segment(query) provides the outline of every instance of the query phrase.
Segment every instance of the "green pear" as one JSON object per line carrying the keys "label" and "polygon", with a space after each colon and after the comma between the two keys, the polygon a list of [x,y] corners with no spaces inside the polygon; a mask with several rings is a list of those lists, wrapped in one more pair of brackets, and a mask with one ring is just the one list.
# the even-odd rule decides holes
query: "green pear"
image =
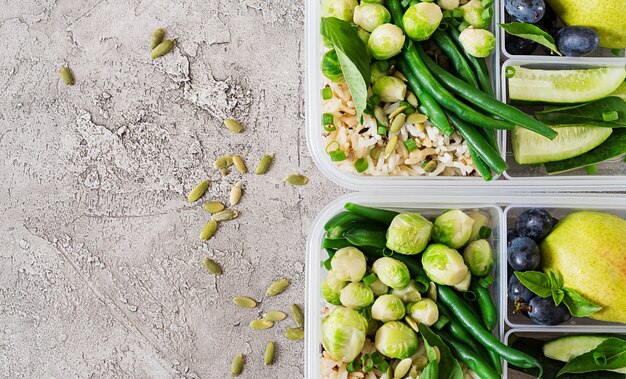
{"label": "green pear", "polygon": [[574,289],[585,298],[604,308],[590,317],[606,321],[626,323],[626,221],[614,215],[600,212],[583,211],[570,214],[557,223],[557,227],[541,242],[541,261],[544,269],[551,268],[561,273],[564,279],[565,286]]}

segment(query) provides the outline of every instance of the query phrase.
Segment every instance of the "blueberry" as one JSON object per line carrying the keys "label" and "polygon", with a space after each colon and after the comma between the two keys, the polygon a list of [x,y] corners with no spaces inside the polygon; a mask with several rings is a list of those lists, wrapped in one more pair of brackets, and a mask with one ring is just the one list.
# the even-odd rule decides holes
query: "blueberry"
{"label": "blueberry", "polygon": [[518,232],[513,228],[507,230],[507,246],[510,245],[512,240],[519,236]]}
{"label": "blueberry", "polygon": [[533,53],[536,49],[537,43],[530,40],[511,35],[506,35],[505,40],[505,47],[506,51],[510,54],[517,55],[529,55]]}
{"label": "blueberry", "polygon": [[539,265],[540,259],[540,251],[538,246],[534,240],[528,237],[521,236],[512,240],[510,244],[507,248],[507,259],[510,266],[517,271],[527,271],[536,269]]}
{"label": "blueberry", "polygon": [[599,38],[596,32],[591,28],[579,26],[566,26],[557,32],[555,40],[557,47],[562,54],[575,57],[584,56],[594,51],[598,48]]}
{"label": "blueberry", "polygon": [[522,284],[513,273],[510,277],[508,285],[508,295],[511,301],[515,302],[517,299],[521,298],[524,304],[528,304],[536,295]]}
{"label": "blueberry", "polygon": [[535,23],[542,19],[545,12],[545,4],[544,0],[505,0],[505,9],[511,16],[522,22]]}
{"label": "blueberry", "polygon": [[552,216],[545,210],[537,208],[533,208],[526,211],[519,216],[516,221],[516,229],[520,235],[529,237],[537,241],[539,241],[546,237],[550,232],[552,228]]}
{"label": "blueberry", "polygon": [[551,298],[542,298],[537,296],[532,299],[529,304],[530,308],[528,314],[532,321],[541,325],[558,325],[570,319],[570,315],[568,310],[562,303],[557,307]]}

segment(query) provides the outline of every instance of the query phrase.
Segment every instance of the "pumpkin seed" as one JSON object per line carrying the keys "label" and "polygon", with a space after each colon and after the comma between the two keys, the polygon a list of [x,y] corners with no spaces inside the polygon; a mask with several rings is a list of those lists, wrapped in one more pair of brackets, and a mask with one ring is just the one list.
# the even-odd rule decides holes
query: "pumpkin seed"
{"label": "pumpkin seed", "polygon": [[275,354],[275,346],[274,342],[268,342],[265,349],[264,356],[264,363],[267,367],[273,363]]}
{"label": "pumpkin seed", "polygon": [[228,174],[228,170],[225,168],[221,168],[223,169],[220,169],[221,176],[226,176]]}
{"label": "pumpkin seed", "polygon": [[203,240],[209,240],[215,233],[218,225],[216,221],[212,220],[205,225],[200,234],[200,239]]}
{"label": "pumpkin seed", "polygon": [[428,358],[425,356],[419,356],[415,359],[414,364],[414,365],[417,370],[421,370],[425,368],[428,364]]}
{"label": "pumpkin seed", "polygon": [[303,328],[304,326],[304,315],[299,305],[295,304],[291,304],[291,311],[292,317],[299,328]]}
{"label": "pumpkin seed", "polygon": [[207,202],[203,204],[203,209],[208,212],[211,213],[215,213],[224,210],[225,207],[223,203],[217,202]]}
{"label": "pumpkin seed", "polygon": [[234,356],[231,366],[231,375],[234,376],[239,376],[242,370],[244,363],[244,358],[242,354],[238,354]]}
{"label": "pumpkin seed", "polygon": [[273,282],[269,287],[266,292],[266,296],[271,297],[271,296],[275,296],[285,291],[289,284],[289,280],[283,278],[282,279],[278,279]]}
{"label": "pumpkin seed", "polygon": [[240,181],[231,188],[229,200],[231,206],[237,205],[240,201],[242,194],[242,190]]}
{"label": "pumpkin seed", "polygon": [[252,308],[256,307],[257,303],[254,299],[244,296],[237,296],[232,299],[235,304],[244,308]]}
{"label": "pumpkin seed", "polygon": [[248,172],[248,170],[243,159],[239,156],[236,156],[236,155],[232,157],[234,166],[235,166],[238,171],[242,174],[244,174]]}
{"label": "pumpkin seed", "polygon": [[390,128],[390,132],[395,133],[399,131],[401,131],[400,130],[404,124],[406,119],[406,115],[402,113],[400,113],[394,118]]}
{"label": "pumpkin seed", "polygon": [[59,71],[60,76],[64,83],[71,86],[75,83],[73,74],[69,67],[65,66],[63,66]]}
{"label": "pumpkin seed", "polygon": [[163,41],[162,42],[152,49],[151,55],[151,59],[155,59],[163,56],[170,52],[174,46],[174,41],[169,39]]}
{"label": "pumpkin seed", "polygon": [[405,321],[412,329],[418,333],[419,333],[419,328],[417,323],[411,316],[407,315],[405,317]]}
{"label": "pumpkin seed", "polygon": [[240,214],[236,211],[227,209],[228,210],[223,210],[212,214],[211,216],[211,220],[218,222],[224,221],[228,221],[236,218]]}
{"label": "pumpkin seed", "polygon": [[259,175],[265,174],[268,171],[271,164],[273,160],[274,154],[272,153],[273,154],[268,154],[262,157],[260,160],[256,170],[256,174]]}
{"label": "pumpkin seed", "polygon": [[284,312],[273,310],[271,311],[267,312],[263,317],[268,320],[273,321],[280,321],[284,320],[287,316]]}
{"label": "pumpkin seed", "polygon": [[400,379],[404,378],[409,371],[412,365],[412,361],[411,358],[405,358],[400,361],[396,367],[394,371],[394,375],[393,378],[396,379]]}
{"label": "pumpkin seed", "polygon": [[389,125],[389,121],[388,117],[382,108],[378,106],[377,105],[374,109],[374,113],[375,117],[378,122],[386,127],[390,126]]}
{"label": "pumpkin seed", "polygon": [[430,173],[431,172],[435,171],[438,165],[437,162],[433,161],[430,161],[424,165],[423,168],[425,171]]}
{"label": "pumpkin seed", "polygon": [[414,93],[410,91],[407,91],[406,100],[411,106],[416,107],[419,105],[418,99]]}
{"label": "pumpkin seed", "polygon": [[305,185],[307,184],[309,180],[306,176],[299,174],[290,174],[285,178],[285,182],[290,185]]}
{"label": "pumpkin seed", "polygon": [[240,133],[242,129],[242,125],[237,121],[232,119],[225,119],[224,122],[225,127],[229,130],[234,133]]}
{"label": "pumpkin seed", "polygon": [[192,203],[196,201],[204,195],[208,188],[209,184],[209,180],[205,180],[196,185],[188,195],[188,202]]}
{"label": "pumpkin seed", "polygon": [[222,268],[213,260],[207,257],[205,257],[203,261],[203,264],[208,272],[216,276],[218,276],[222,274]]}
{"label": "pumpkin seed", "polygon": [[398,141],[398,135],[396,134],[390,138],[385,148],[384,155],[385,159],[388,159],[390,156],[394,151]]}
{"label": "pumpkin seed", "polygon": [[298,328],[290,328],[286,329],[285,334],[286,338],[290,340],[302,340],[304,337],[304,332],[302,329]]}
{"label": "pumpkin seed", "polygon": [[419,374],[418,373],[417,368],[416,370],[415,366],[412,366],[409,372],[409,378],[413,379],[417,379]]}
{"label": "pumpkin seed", "polygon": [[407,82],[407,80],[405,76],[399,71],[397,71],[392,75],[399,79],[405,82]]}
{"label": "pumpkin seed", "polygon": [[413,124],[417,124],[422,123],[428,120],[428,118],[426,115],[418,113],[413,113],[408,116],[406,121]]}
{"label": "pumpkin seed", "polygon": [[406,106],[400,106],[389,115],[389,118],[390,120],[394,118],[399,114],[405,111],[408,107]]}
{"label": "pumpkin seed", "polygon": [[254,321],[250,322],[250,327],[257,330],[263,330],[271,328],[274,324],[274,322],[266,319],[264,318],[259,318],[261,319],[252,320]]}
{"label": "pumpkin seed", "polygon": [[161,28],[157,28],[152,34],[150,40],[150,45],[151,49],[153,49],[157,46],[163,41],[165,34],[165,30]]}
{"label": "pumpkin seed", "polygon": [[230,155],[226,155],[217,158],[214,163],[214,167],[217,169],[224,169],[231,166],[233,163],[233,157]]}

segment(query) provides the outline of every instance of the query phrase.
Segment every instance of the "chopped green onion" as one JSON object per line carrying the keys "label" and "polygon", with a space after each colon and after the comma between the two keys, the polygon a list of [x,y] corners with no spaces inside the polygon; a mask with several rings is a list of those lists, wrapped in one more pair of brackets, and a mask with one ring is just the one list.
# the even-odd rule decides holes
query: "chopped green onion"
{"label": "chopped green onion", "polygon": [[377,350],[370,355],[373,362],[376,365],[383,361],[384,358]]}
{"label": "chopped green onion", "polygon": [[476,294],[472,291],[468,291],[463,294],[463,296],[464,298],[469,301],[475,301],[477,298]]}
{"label": "chopped green onion", "polygon": [[373,160],[377,160],[380,156],[381,152],[381,149],[377,147],[374,147],[370,149],[369,155]]}
{"label": "chopped green onion", "polygon": [[346,155],[344,151],[338,149],[330,152],[329,153],[331,160],[331,161],[335,162],[342,161],[346,159]]}
{"label": "chopped green onion", "polygon": [[367,372],[371,371],[374,367],[374,363],[372,359],[370,354],[363,354],[361,357],[361,362],[363,370]]}
{"label": "chopped green onion", "polygon": [[406,139],[408,140],[404,141],[404,144],[408,151],[411,152],[417,149],[418,149],[417,143],[416,143],[414,139]]}
{"label": "chopped green onion", "polygon": [[479,238],[482,239],[486,239],[490,237],[492,232],[492,229],[488,227],[484,226],[482,226],[479,230]]}
{"label": "chopped green onion", "polygon": [[459,8],[455,8],[452,12],[452,16],[455,18],[459,18],[462,17],[464,12],[463,9]]}
{"label": "chopped green onion", "polygon": [[321,94],[323,100],[328,100],[332,98],[332,90],[330,87],[326,87],[322,89]]}
{"label": "chopped green onion", "polygon": [[377,275],[374,273],[370,273],[370,274],[366,276],[362,279],[363,283],[367,286],[369,286],[373,283],[377,281],[378,279]]}
{"label": "chopped green onion", "polygon": [[586,171],[587,174],[590,175],[596,174],[598,170],[596,165],[594,164],[585,167]]}
{"label": "chopped green onion", "polygon": [[606,112],[603,112],[602,115],[603,121],[607,122],[614,121],[615,121],[619,119],[619,115],[617,111],[610,111]]}
{"label": "chopped green onion", "polygon": [[332,258],[330,258],[326,259],[323,263],[324,266],[329,272],[332,268],[331,262]]}
{"label": "chopped green onion", "polygon": [[482,20],[487,20],[491,18],[493,10],[491,9],[493,8],[488,8],[483,10],[481,16],[484,19]]}
{"label": "chopped green onion", "polygon": [[436,330],[440,330],[444,328],[450,321],[450,320],[447,316],[443,315],[439,315],[439,317],[435,324],[433,326]]}
{"label": "chopped green onion", "polygon": [[328,132],[332,132],[336,130],[336,127],[333,125],[327,125],[323,127],[324,131]]}
{"label": "chopped green onion", "polygon": [[494,0],[482,0],[482,4],[484,8],[489,8],[493,4]]}
{"label": "chopped green onion", "polygon": [[445,10],[442,12],[443,18],[444,19],[451,18],[453,16],[453,12],[450,10]]}
{"label": "chopped green onion", "polygon": [[403,113],[406,115],[408,115],[416,112],[415,107],[414,107],[409,103],[406,101],[401,101],[399,107],[401,107],[406,106],[406,110]]}
{"label": "chopped green onion", "polygon": [[449,26],[450,25],[446,22],[442,22],[438,25],[437,29],[441,31],[446,31]]}
{"label": "chopped green onion", "polygon": [[381,135],[386,135],[387,133],[387,128],[383,126],[378,126],[377,131],[378,134]]}
{"label": "chopped green onion", "polygon": [[622,48],[614,48],[616,49],[611,49],[611,53],[615,56],[616,56],[620,57],[624,55],[624,49]]}
{"label": "chopped green onion", "polygon": [[[336,141],[331,141],[331,142],[327,144],[326,148],[326,152],[329,153],[332,151],[339,150],[340,148],[340,144]],[[336,148],[331,150],[331,146],[335,146],[336,144]]]}
{"label": "chopped green onion", "polygon": [[480,278],[479,281],[479,285],[484,288],[488,288],[494,281],[494,278],[491,276],[485,276],[487,277]]}
{"label": "chopped green onion", "polygon": [[367,307],[360,310],[359,312],[369,323],[372,319],[371,310],[371,307]]}
{"label": "chopped green onion", "polygon": [[515,74],[515,68],[511,66],[507,66],[505,69],[505,77],[508,78],[513,78]]}
{"label": "chopped green onion", "polygon": [[352,372],[356,371],[360,369],[360,363],[356,358],[355,360],[349,363],[346,367],[347,372]]}
{"label": "chopped green onion", "polygon": [[386,247],[384,248],[383,249],[383,256],[388,257],[389,257],[393,256],[394,252],[394,251]]}
{"label": "chopped green onion", "polygon": [[324,113],[322,116],[322,125],[333,125],[334,123],[334,115],[330,113]]}
{"label": "chopped green onion", "polygon": [[344,236],[344,231],[343,227],[339,226],[336,226],[327,232],[327,238],[334,239],[342,239]]}
{"label": "chopped green onion", "polygon": [[389,367],[389,363],[386,361],[384,360],[378,364],[377,367],[379,371],[383,372],[383,373],[387,371]]}
{"label": "chopped green onion", "polygon": [[357,172],[360,173],[364,172],[368,167],[369,166],[368,163],[365,158],[360,158],[355,161],[354,166]]}
{"label": "chopped green onion", "polygon": [[375,106],[379,104],[380,103],[380,99],[378,95],[373,95],[369,98],[369,102]]}
{"label": "chopped green onion", "polygon": [[461,32],[470,26],[469,22],[463,21],[458,27],[459,32]]}

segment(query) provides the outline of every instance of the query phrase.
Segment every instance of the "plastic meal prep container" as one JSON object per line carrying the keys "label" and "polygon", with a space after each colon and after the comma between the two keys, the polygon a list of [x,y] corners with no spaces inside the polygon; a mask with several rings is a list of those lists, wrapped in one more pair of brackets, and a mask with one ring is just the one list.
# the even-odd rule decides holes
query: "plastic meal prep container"
{"label": "plastic meal prep container", "polygon": [[[569,194],[551,195],[511,195],[496,194],[492,191],[475,191],[472,195],[420,194],[407,195],[401,194],[388,195],[376,194],[354,193],[340,197],[323,208],[311,225],[307,242],[306,300],[305,345],[305,377],[309,379],[320,378],[321,325],[322,311],[326,303],[320,292],[320,285],[327,272],[321,263],[327,258],[327,253],[320,247],[325,233],[323,226],[333,216],[343,210],[344,203],[351,202],[368,206],[421,213],[427,217],[436,216],[449,209],[457,208],[468,211],[481,211],[489,216],[492,229],[491,240],[495,256],[494,273],[494,283],[491,288],[499,315],[498,325],[493,332],[504,342],[505,332],[511,333],[521,328],[538,334],[548,331],[559,334],[585,332],[626,334],[626,325],[608,323],[591,320],[584,320],[581,325],[570,323],[566,325],[554,327],[547,327],[536,325],[511,323],[508,315],[506,245],[506,233],[509,217],[513,217],[523,209],[530,207],[544,207],[555,212],[555,217],[560,217],[575,210],[605,210],[626,218],[626,195]],[[505,370],[504,378],[508,377]]]}

